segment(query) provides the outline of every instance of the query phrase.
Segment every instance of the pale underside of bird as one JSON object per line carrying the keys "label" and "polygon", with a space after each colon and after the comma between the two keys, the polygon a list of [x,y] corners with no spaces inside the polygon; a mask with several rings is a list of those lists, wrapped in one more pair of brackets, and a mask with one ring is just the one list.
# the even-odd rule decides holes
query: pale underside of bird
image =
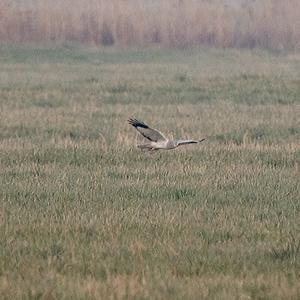
{"label": "pale underside of bird", "polygon": [[145,138],[149,140],[149,142],[144,144],[140,144],[136,146],[144,151],[154,151],[163,149],[164,150],[169,150],[177,148],[178,146],[190,144],[197,144],[205,140],[205,138],[204,138],[200,140],[193,140],[189,139],[185,140],[171,140],[167,138],[159,131],[155,129],[151,128],[146,124],[143,122],[133,118],[130,118],[128,121],[129,124],[136,128],[138,132],[144,136]]}

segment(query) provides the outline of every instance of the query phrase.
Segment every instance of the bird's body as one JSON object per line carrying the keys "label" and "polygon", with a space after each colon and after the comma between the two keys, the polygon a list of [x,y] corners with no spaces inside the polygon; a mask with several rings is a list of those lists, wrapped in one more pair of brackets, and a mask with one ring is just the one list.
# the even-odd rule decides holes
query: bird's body
{"label": "bird's body", "polygon": [[175,149],[177,147],[174,141],[170,141],[166,140],[168,141],[163,141],[153,142],[153,141],[149,143],[140,145],[137,146],[142,149],[143,149],[156,150],[163,149],[168,150]]}
{"label": "bird's body", "polygon": [[196,144],[201,142],[206,139],[196,140],[170,140],[165,137],[162,133],[155,129],[150,128],[150,127],[143,122],[142,122],[132,118],[128,120],[128,123],[136,128],[144,137],[150,141],[150,142],[145,144],[137,145],[138,148],[145,151],[165,150],[169,150],[174,149],[181,145],[192,144]]}

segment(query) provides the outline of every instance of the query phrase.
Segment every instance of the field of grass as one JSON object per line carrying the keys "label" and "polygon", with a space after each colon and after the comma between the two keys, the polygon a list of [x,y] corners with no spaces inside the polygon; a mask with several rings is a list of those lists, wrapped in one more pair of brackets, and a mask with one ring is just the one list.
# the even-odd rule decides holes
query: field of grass
{"label": "field of grass", "polygon": [[[2,299],[300,299],[300,54],[259,51],[244,51],[203,48],[183,51],[149,50],[112,50],[72,47],[1,46],[0,51],[0,289]],[[125,121],[132,116],[139,118],[170,136],[196,138],[209,137],[205,143],[149,155],[142,154],[134,145],[142,139]]]}

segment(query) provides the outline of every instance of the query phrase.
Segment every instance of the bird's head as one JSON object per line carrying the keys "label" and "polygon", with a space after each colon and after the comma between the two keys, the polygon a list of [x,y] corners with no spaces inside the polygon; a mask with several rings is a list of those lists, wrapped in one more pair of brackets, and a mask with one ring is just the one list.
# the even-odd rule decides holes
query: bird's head
{"label": "bird's head", "polygon": [[179,146],[180,145],[178,140],[174,140],[174,146],[175,148]]}

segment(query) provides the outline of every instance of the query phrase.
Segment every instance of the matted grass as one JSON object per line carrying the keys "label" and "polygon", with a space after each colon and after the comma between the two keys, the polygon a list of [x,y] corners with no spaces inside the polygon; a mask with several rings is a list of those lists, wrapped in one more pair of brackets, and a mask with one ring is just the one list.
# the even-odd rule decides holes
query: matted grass
{"label": "matted grass", "polygon": [[[1,174],[0,239],[0,293],[2,299],[272,299],[298,299],[300,295],[300,142],[299,55],[248,51],[201,49],[182,51],[142,50],[114,51],[75,48],[25,47],[1,46],[0,51],[0,170]],[[133,146],[140,138],[125,121],[132,115],[175,137],[208,138],[203,144],[145,156]]]}

